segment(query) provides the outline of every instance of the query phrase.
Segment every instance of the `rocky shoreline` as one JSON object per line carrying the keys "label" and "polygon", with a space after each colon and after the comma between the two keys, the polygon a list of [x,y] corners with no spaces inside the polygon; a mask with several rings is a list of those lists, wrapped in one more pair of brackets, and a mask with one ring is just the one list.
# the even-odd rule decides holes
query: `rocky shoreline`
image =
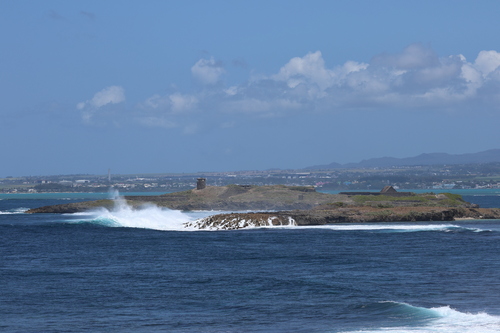
{"label": "rocky shoreline", "polygon": [[368,207],[354,207],[350,208],[340,208],[332,210],[315,210],[270,212],[218,214],[191,222],[186,223],[186,227],[209,230],[232,230],[250,227],[285,226],[304,226],[323,225],[339,223],[413,222],[418,221],[454,221],[460,219],[500,219],[500,209],[473,208],[419,207],[400,207],[396,209],[384,209]]}

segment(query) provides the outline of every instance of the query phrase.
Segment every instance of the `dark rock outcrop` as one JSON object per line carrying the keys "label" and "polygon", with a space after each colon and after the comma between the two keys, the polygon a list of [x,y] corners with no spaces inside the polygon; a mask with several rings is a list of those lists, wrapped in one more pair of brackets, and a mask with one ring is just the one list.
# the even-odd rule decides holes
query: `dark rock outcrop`
{"label": "dark rock outcrop", "polygon": [[351,208],[341,208],[330,210],[314,210],[269,212],[220,214],[211,216],[195,221],[187,223],[185,226],[198,229],[219,230],[231,230],[252,227],[285,226],[295,225],[300,226],[322,225],[338,223],[388,222],[436,221],[452,221],[465,218],[474,219],[500,219],[500,209],[471,209],[467,208],[419,207],[418,208],[410,207],[398,208],[394,210],[380,209],[369,207],[353,207]]}

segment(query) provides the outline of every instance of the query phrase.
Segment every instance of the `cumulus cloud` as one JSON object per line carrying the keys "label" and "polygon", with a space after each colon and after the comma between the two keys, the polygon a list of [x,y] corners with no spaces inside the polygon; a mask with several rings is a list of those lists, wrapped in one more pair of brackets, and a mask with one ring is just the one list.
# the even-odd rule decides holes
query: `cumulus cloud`
{"label": "cumulus cloud", "polygon": [[110,86],[96,93],[92,99],[85,102],[78,103],[77,108],[82,109],[88,106],[95,108],[99,108],[105,105],[110,104],[115,104],[123,102],[125,99],[124,89],[119,86]]}
{"label": "cumulus cloud", "polygon": [[474,67],[482,73],[484,77],[488,76],[491,72],[495,71],[500,65],[500,53],[493,51],[481,51],[475,61]]}
{"label": "cumulus cloud", "polygon": [[306,83],[310,84],[314,84],[323,89],[331,85],[331,82],[334,75],[332,71],[325,68],[324,60],[320,51],[310,53],[303,57],[297,57],[293,58],[284,66],[280,70],[277,74],[272,76],[273,79],[287,82],[287,84],[290,88],[294,88],[300,84]]}
{"label": "cumulus cloud", "polygon": [[[286,87],[280,91],[274,89],[273,93],[275,102],[286,96],[295,109],[311,110],[317,108],[325,110],[343,110],[360,107],[371,109],[386,108],[406,109],[427,107],[434,108],[461,108],[464,101],[473,104],[487,102],[490,92],[486,93],[486,88],[492,86],[500,77],[500,53],[493,51],[481,51],[473,63],[469,62],[461,55],[453,55],[440,57],[429,47],[419,44],[412,44],[399,53],[393,54],[386,53],[373,57],[371,63],[363,63],[348,61],[340,66],[328,68],[320,52],[309,53],[302,57],[294,57],[275,74],[265,79],[256,80],[251,83],[254,87],[246,87],[246,91],[257,91],[256,86],[270,86],[268,80],[286,83]],[[248,100],[249,95],[241,96],[241,100]],[[238,87],[235,91],[242,92],[242,87]],[[254,102],[256,107],[262,105]]]}
{"label": "cumulus cloud", "polygon": [[94,95],[92,99],[77,104],[77,109],[82,111],[82,117],[87,123],[92,117],[96,111],[110,104],[117,104],[121,103],[125,101],[125,96],[124,89],[119,86],[109,86],[98,92]]}
{"label": "cumulus cloud", "polygon": [[218,82],[220,78],[225,72],[225,71],[221,64],[216,62],[212,56],[210,59],[201,59],[192,66],[191,71],[192,75],[200,82],[203,84],[208,85],[214,84]]}
{"label": "cumulus cloud", "polygon": [[[206,123],[226,129],[228,124],[234,125],[239,116],[253,117],[285,116],[290,113],[325,112],[347,111],[355,109],[374,110],[394,110],[429,109],[461,110],[483,108],[498,109],[500,105],[500,53],[494,50],[480,51],[475,59],[469,60],[460,54],[439,56],[430,47],[420,44],[413,44],[394,54],[385,53],[374,56],[368,63],[349,60],[340,65],[328,66],[320,51],[311,52],[299,57],[293,57],[270,75],[254,74],[246,82],[225,86],[220,78],[226,72],[220,63],[213,58],[200,60],[191,67],[191,74],[203,84],[198,91],[187,93],[176,92],[165,94],[155,94],[138,104],[136,115],[142,125],[180,129],[187,134],[199,132]],[[122,87],[113,86],[96,93],[92,99],[79,104],[78,108],[85,111],[84,115],[90,119],[96,110],[108,105],[122,102],[125,98]],[[198,126],[192,125],[193,116],[196,116]]]}

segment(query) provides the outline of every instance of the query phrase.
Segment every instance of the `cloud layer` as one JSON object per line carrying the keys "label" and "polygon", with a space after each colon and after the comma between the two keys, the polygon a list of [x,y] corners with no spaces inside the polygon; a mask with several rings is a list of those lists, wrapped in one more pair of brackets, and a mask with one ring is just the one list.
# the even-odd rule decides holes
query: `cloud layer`
{"label": "cloud layer", "polygon": [[[294,57],[273,74],[256,76],[238,85],[225,86],[223,81],[226,71],[222,63],[212,58],[199,60],[191,68],[192,77],[201,84],[199,91],[187,93],[175,92],[163,95],[157,94],[147,98],[134,109],[134,118],[142,125],[169,128],[182,127],[185,133],[194,133],[198,127],[193,119],[220,117],[221,125],[234,121],[233,117],[240,115],[264,117],[285,115],[296,112],[342,112],[359,109],[376,111],[392,109],[401,111],[426,109],[441,110],[470,110],[479,108],[498,109],[500,98],[500,53],[496,51],[481,51],[472,63],[460,54],[440,57],[431,48],[421,44],[411,44],[399,53],[391,54],[384,53],[374,56],[369,63],[351,61],[332,67],[327,67],[321,51],[311,52],[301,57]],[[95,94],[92,99],[78,104],[78,109],[84,110],[84,119],[94,116],[97,110],[107,105],[121,103],[126,99],[122,87],[111,86]]]}

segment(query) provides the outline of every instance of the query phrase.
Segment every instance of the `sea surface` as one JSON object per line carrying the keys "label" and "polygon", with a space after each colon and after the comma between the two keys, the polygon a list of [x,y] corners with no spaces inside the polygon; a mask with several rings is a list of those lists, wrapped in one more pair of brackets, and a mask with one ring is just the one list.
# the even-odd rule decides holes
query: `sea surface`
{"label": "sea surface", "polygon": [[[0,332],[350,332],[500,332],[500,220],[473,220],[434,223],[424,222],[361,224],[340,224],[317,227],[275,227],[228,231],[196,231],[183,228],[184,223],[216,212],[180,212],[149,206],[135,212],[119,200],[114,211],[101,210],[84,214],[24,214],[28,208],[107,197],[109,194],[33,194],[29,195],[0,195]],[[463,192],[465,199],[486,207],[500,207],[500,189]]]}

